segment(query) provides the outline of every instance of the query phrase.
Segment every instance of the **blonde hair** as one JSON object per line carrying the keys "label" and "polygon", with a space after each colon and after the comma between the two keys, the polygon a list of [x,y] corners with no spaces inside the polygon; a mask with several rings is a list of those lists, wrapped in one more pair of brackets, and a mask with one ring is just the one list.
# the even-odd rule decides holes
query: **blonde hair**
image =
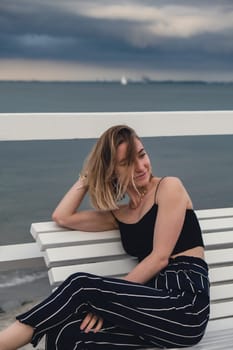
{"label": "blonde hair", "polygon": [[[92,205],[97,209],[106,210],[110,210],[118,208],[117,202],[123,198],[130,180],[133,184],[133,175],[132,170],[136,152],[135,147],[135,138],[139,139],[135,131],[131,128],[125,125],[118,125],[110,128],[103,133],[96,143],[88,157],[84,165],[82,173],[86,175],[89,189],[89,193]],[[119,181],[115,172],[116,162],[116,154],[118,146],[125,142],[127,145],[126,158],[128,170],[124,178]]]}

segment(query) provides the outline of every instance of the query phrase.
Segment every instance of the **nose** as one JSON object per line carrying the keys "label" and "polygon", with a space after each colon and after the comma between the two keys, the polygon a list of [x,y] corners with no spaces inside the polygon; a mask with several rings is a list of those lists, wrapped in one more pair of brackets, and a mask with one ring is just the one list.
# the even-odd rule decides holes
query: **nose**
{"label": "nose", "polygon": [[135,165],[134,163],[135,169],[136,172],[140,172],[144,169],[143,162],[141,159],[135,159]]}

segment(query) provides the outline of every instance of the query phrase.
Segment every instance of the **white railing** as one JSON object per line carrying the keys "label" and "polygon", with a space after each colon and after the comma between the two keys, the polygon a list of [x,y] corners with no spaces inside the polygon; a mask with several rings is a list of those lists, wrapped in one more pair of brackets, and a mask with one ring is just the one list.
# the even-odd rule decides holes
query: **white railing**
{"label": "white railing", "polygon": [[115,124],[127,124],[135,129],[141,137],[172,136],[195,135],[216,135],[233,134],[233,111],[178,111],[174,112],[148,112],[86,113],[44,113],[12,114],[4,113],[0,114],[0,140],[30,140],[63,139],[75,139],[96,138],[106,129]]}
{"label": "white railing", "polygon": [[[127,124],[135,129],[141,137],[173,136],[196,135],[233,135],[233,111],[183,111],[181,112],[146,112],[92,113],[26,113],[12,114],[4,113],[0,114],[0,141],[27,140],[44,140],[97,138],[105,130],[109,127],[116,124]],[[0,246],[0,271],[3,270],[33,266],[44,263],[42,255],[35,243],[28,243],[19,245]]]}

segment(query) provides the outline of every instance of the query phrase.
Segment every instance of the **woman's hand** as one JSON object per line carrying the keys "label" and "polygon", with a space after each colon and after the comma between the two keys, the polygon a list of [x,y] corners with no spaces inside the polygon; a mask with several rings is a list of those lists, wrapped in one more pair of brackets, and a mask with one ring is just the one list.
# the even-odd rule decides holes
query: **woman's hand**
{"label": "woman's hand", "polygon": [[95,333],[99,331],[100,331],[103,325],[103,321],[102,317],[99,316],[90,312],[85,316],[85,317],[82,322],[80,328],[82,331],[83,329],[85,333],[87,333],[91,331],[95,331],[93,332]]}

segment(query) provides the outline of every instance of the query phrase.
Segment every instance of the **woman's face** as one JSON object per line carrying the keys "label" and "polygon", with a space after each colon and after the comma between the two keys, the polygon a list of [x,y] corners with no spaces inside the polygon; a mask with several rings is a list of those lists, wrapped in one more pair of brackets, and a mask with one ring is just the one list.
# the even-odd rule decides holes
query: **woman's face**
{"label": "woman's face", "polygon": [[[147,185],[150,180],[151,176],[151,165],[150,160],[143,146],[143,145],[139,139],[135,138],[135,147],[136,153],[133,165],[133,176],[134,182],[137,187],[142,187]],[[118,146],[116,154],[116,166],[115,170],[119,180],[124,179],[128,174],[129,169],[126,157],[127,153],[127,143],[125,142]]]}

